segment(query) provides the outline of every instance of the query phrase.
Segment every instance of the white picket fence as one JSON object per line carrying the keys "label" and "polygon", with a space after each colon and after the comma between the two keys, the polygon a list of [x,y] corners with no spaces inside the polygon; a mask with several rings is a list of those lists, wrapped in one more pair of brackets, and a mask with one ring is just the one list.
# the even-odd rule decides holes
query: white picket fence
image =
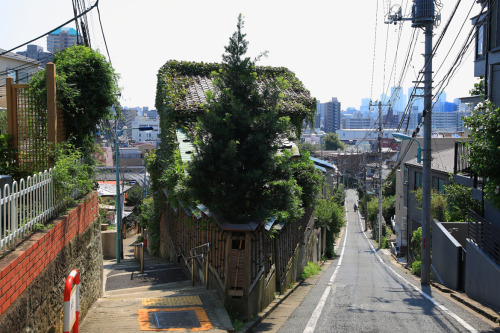
{"label": "white picket fence", "polygon": [[10,187],[7,183],[0,191],[0,252],[6,249],[14,249],[19,240],[31,232],[35,225],[43,225],[58,213],[63,203],[56,202],[53,181],[53,168],[18,181],[14,181]]}

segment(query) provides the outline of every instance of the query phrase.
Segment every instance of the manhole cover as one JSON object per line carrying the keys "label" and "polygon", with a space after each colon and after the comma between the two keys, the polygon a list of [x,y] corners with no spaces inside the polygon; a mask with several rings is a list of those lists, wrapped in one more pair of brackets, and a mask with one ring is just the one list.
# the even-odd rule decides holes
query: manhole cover
{"label": "manhole cover", "polygon": [[150,328],[158,329],[183,328],[188,329],[200,327],[200,323],[196,314],[194,310],[187,310],[185,311],[165,311],[149,312],[148,314],[149,316]]}

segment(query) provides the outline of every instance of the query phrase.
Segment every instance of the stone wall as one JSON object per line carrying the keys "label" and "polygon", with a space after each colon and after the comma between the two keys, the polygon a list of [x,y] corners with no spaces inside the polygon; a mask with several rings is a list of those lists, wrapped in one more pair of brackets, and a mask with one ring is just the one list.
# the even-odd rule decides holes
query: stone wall
{"label": "stone wall", "polygon": [[72,269],[78,269],[80,274],[80,318],[84,318],[90,306],[101,296],[103,276],[100,225],[97,194],[94,192],[85,198],[84,202],[73,208],[68,214],[50,222],[48,230],[36,233],[26,240],[14,251],[0,260],[0,333],[28,331],[33,332],[62,332],[63,315],[64,286],[67,277]]}

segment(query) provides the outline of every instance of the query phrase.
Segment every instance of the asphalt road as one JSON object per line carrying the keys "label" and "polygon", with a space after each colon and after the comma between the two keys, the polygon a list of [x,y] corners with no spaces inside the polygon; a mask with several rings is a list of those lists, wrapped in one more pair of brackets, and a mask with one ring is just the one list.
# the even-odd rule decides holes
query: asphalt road
{"label": "asphalt road", "polygon": [[288,318],[278,327],[269,322],[261,324],[253,332],[277,331],[282,332],[441,332],[498,332],[487,322],[467,309],[455,303],[445,296],[426,287],[421,287],[418,280],[409,275],[390,262],[389,258],[373,248],[373,242],[367,239],[362,231],[358,214],[352,210],[357,195],[350,189],[347,193],[346,215],[348,222],[345,232],[336,249],[337,257],[320,276],[307,294],[295,308]]}

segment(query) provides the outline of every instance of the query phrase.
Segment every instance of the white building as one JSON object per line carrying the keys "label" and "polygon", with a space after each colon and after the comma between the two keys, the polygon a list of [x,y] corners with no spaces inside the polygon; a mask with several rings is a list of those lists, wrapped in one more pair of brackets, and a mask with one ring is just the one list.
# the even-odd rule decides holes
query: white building
{"label": "white building", "polygon": [[157,120],[142,116],[140,116],[135,118],[135,119],[132,123],[132,128],[143,127],[153,127],[153,131],[140,131],[137,129],[131,130],[132,134],[132,140],[135,140],[135,142],[154,141],[158,139],[160,131],[159,121]]}

